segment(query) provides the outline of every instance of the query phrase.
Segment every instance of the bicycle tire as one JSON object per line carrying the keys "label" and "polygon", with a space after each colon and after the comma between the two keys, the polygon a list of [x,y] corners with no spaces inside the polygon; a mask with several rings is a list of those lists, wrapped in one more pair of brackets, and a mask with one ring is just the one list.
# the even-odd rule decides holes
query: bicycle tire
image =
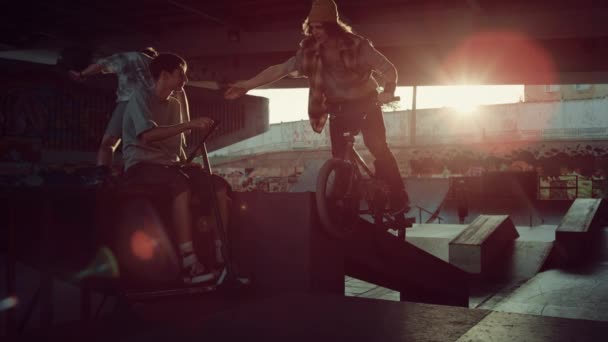
{"label": "bicycle tire", "polygon": [[[351,164],[341,159],[334,158],[326,161],[319,171],[317,178],[316,191],[315,195],[317,211],[322,225],[326,232],[336,239],[344,239],[353,233],[356,222],[359,217],[359,210],[360,200],[355,190],[352,194],[350,198],[346,198],[346,189],[350,188],[354,173]],[[328,185],[331,175],[334,173],[343,175],[339,185],[335,186],[334,193],[328,196]],[[341,201],[342,205],[338,205]]]}

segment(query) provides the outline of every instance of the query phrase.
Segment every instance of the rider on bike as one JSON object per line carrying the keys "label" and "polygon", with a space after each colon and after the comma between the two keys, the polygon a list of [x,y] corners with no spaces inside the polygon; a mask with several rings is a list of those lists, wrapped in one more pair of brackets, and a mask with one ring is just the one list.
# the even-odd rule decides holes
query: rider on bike
{"label": "rider on bike", "polygon": [[[397,70],[387,58],[374,48],[369,40],[353,33],[351,28],[339,19],[337,7],[333,0],[314,0],[308,17],[303,24],[303,32],[307,37],[300,42],[300,48],[295,55],[283,63],[269,67],[251,79],[232,84],[225,94],[226,99],[235,99],[245,94],[249,90],[275,81],[288,75],[308,77],[310,86],[308,111],[311,125],[315,132],[320,133],[325,125],[329,113],[333,114],[330,123],[330,133],[333,157],[340,157],[344,155],[345,142],[342,135],[345,131],[360,128],[367,148],[375,158],[375,166],[378,177],[386,182],[390,190],[389,201],[390,212],[396,214],[409,211],[409,200],[395,159],[386,142],[386,133],[380,105],[393,99],[397,80]],[[386,82],[382,93],[377,93],[378,84],[372,76],[373,71],[382,75]]]}
{"label": "rider on bike", "polygon": [[[194,129],[209,129],[214,121],[208,117],[201,117],[190,120],[184,120],[179,101],[170,95],[174,92],[181,91],[187,81],[187,62],[175,54],[163,53],[150,62],[150,71],[154,81],[154,88],[140,88],[127,103],[122,124],[123,154],[126,182],[132,185],[167,186],[167,195],[171,196],[173,226],[182,261],[182,277],[185,284],[196,284],[218,279],[222,272],[217,269],[213,269],[197,258],[193,244],[193,202],[192,198],[195,194],[203,202],[205,198],[205,191],[210,191],[206,185],[211,181],[219,183],[214,188],[217,201],[221,207],[228,208],[228,188],[221,180],[213,178],[196,167],[185,167],[181,162],[185,157],[184,132]],[[220,219],[227,220],[227,209]]]}

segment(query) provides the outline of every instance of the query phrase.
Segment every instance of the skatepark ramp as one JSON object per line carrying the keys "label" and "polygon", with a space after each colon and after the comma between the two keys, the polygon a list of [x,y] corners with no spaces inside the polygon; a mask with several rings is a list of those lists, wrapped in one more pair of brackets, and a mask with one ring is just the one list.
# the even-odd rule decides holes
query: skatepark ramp
{"label": "skatepark ramp", "polygon": [[430,223],[439,218],[441,209],[450,189],[450,178],[406,178],[405,184],[410,200],[411,209],[407,216],[416,217],[418,223]]}
{"label": "skatepark ramp", "polygon": [[386,232],[380,232],[370,223],[362,219],[358,223],[355,234],[346,241],[333,240],[323,229],[317,216],[313,193],[277,193],[250,192],[237,194],[236,206],[240,210],[234,217],[232,236],[234,242],[233,251],[242,273],[253,276],[258,291],[265,293],[290,292],[304,292],[344,294],[344,276],[347,275],[401,292],[401,300],[450,305],[468,306],[467,273],[432,255]]}
{"label": "skatepark ramp", "polygon": [[469,300],[468,283],[468,273],[429,253],[411,244],[383,231],[379,231],[374,225],[361,219],[353,236],[345,242],[344,248],[345,266],[346,275],[350,276],[400,292],[400,300],[468,307]]}

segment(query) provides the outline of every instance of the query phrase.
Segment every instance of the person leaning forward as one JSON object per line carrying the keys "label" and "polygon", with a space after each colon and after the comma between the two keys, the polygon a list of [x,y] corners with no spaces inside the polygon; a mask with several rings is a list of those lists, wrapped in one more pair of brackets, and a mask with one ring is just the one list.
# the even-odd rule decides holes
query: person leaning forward
{"label": "person leaning forward", "polygon": [[[409,211],[409,199],[394,156],[390,150],[386,141],[386,131],[380,105],[393,99],[397,80],[397,71],[393,64],[373,46],[369,40],[353,32],[351,27],[340,20],[336,3],[332,0],[315,0],[307,17],[303,24],[303,32],[306,37],[301,42],[295,55],[283,63],[268,67],[252,78],[231,84],[224,94],[226,99],[235,99],[245,94],[250,90],[273,82],[287,76],[296,77],[307,77],[309,81],[308,113],[311,126],[316,133],[321,133],[331,113],[332,114],[329,126],[333,157],[343,157],[346,146],[343,133],[354,128],[361,129],[365,144],[375,159],[374,163],[377,176],[386,182],[390,189],[389,200],[390,211],[395,214]],[[377,92],[378,85],[371,72],[379,73],[386,81],[382,93]]]}

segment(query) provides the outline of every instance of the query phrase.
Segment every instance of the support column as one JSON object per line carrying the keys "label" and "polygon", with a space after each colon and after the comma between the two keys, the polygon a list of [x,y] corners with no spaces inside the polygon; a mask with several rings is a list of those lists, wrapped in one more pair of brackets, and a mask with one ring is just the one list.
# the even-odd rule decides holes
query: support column
{"label": "support column", "polygon": [[413,86],[412,107],[411,114],[409,120],[409,127],[410,145],[416,145],[416,110],[417,90],[417,86],[415,85]]}

